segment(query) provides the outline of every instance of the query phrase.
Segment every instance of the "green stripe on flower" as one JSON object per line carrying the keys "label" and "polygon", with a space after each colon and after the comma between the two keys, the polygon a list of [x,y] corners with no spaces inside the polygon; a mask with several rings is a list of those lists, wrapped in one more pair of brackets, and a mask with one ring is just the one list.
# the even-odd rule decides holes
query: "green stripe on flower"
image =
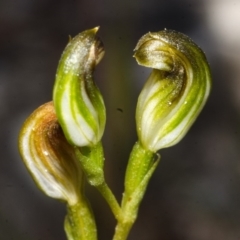
{"label": "green stripe on flower", "polygon": [[201,49],[190,39],[186,36],[180,33],[170,30],[165,30],[159,32],[146,34],[140,39],[136,47],[134,56],[139,64],[153,69],[139,97],[137,107],[136,114],[137,130],[140,141],[145,148],[154,152],[162,148],[169,147],[179,142],[185,135],[199,114],[207,99],[211,88],[211,78],[209,66],[205,56]]}
{"label": "green stripe on flower", "polygon": [[103,57],[104,51],[102,43],[96,35],[98,28],[94,28],[83,32],[79,34],[70,41],[63,52],[57,71],[53,95],[54,105],[58,119],[66,137],[71,144],[81,147],[86,146],[92,146],[96,144],[101,140],[105,126],[106,116],[104,103],[100,92],[93,80],[93,72],[95,67]]}

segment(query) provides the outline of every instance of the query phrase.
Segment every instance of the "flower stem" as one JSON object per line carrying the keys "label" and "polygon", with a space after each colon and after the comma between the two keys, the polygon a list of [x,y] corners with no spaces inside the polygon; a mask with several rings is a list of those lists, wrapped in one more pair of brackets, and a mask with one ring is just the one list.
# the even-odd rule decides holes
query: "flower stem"
{"label": "flower stem", "polygon": [[[68,240],[97,240],[97,230],[93,213],[92,212],[90,204],[89,204],[87,199],[84,194],[82,188],[80,196],[79,197],[79,201],[75,204],[71,205],[67,204],[67,215],[65,218],[64,227]],[[82,179],[82,184],[84,184],[84,179]]]}
{"label": "flower stem", "polygon": [[103,148],[101,142],[98,143],[98,144],[92,147],[89,147],[75,148],[75,152],[78,159],[86,176],[87,180],[90,185],[95,187],[101,194],[103,196],[110,207],[116,219],[118,219],[121,213],[121,209],[114,195],[109,187],[105,181],[103,167],[104,169],[104,157]]}
{"label": "flower stem", "polygon": [[129,161],[126,173],[125,180],[125,189],[122,201],[122,212],[121,216],[118,220],[117,225],[115,229],[115,234],[112,240],[126,240],[133,225],[137,217],[139,207],[146,190],[149,181],[152,175],[158,164],[160,159],[159,154],[157,160],[154,160],[154,153],[144,149],[138,141],[133,148]]}
{"label": "flower stem", "polygon": [[133,223],[127,222],[119,221],[115,229],[115,234],[113,240],[126,240],[132,227]]}
{"label": "flower stem", "polygon": [[89,208],[88,204],[86,201],[82,201],[74,205],[70,206],[67,207],[68,213],[65,219],[64,227],[68,238],[68,240],[97,240],[97,232],[95,222],[92,213]]}
{"label": "flower stem", "polygon": [[108,186],[106,182],[104,181],[101,185],[97,186],[96,187],[103,197],[104,197],[112,211],[112,212],[117,220],[118,220],[121,215],[121,209],[114,195],[111,190]]}

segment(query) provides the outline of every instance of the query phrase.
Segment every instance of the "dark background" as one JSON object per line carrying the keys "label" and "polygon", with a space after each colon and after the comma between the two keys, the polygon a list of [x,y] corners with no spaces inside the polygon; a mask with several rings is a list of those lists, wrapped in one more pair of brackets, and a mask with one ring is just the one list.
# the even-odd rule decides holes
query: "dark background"
{"label": "dark background", "polygon": [[[140,0],[136,1],[124,0],[51,0],[23,0],[19,1],[0,0],[0,154],[0,240],[66,240],[63,228],[63,222],[66,211],[64,204],[47,197],[37,189],[25,168],[19,156],[17,146],[18,132],[24,120],[34,109],[52,99],[52,90],[56,68],[61,54],[68,41],[69,35],[73,36],[82,31],[97,26],[101,26],[99,34],[104,43],[106,52],[105,57],[96,69],[95,79],[104,97],[107,110],[107,125],[103,140],[106,157],[105,167],[107,180],[119,200],[123,191],[123,179],[129,153],[136,139],[134,116],[137,97],[150,70],[137,65],[132,56],[135,45],[140,37],[149,31],[158,31],[165,28],[177,30],[190,36],[206,53],[212,70],[213,80],[213,88],[209,101],[198,119],[185,138],[176,146],[160,151],[162,160],[152,179],[140,209],[139,217],[129,237],[130,240],[240,240],[240,74],[240,2],[236,0]],[[95,213],[101,240],[111,239],[114,229],[115,221],[108,207],[96,190],[88,187],[87,192]],[[116,110],[120,107],[124,112]]]}

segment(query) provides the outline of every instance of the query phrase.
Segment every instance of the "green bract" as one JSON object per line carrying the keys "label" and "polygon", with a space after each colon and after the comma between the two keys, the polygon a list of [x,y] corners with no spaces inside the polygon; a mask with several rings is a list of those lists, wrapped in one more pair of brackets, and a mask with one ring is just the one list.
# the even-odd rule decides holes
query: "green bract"
{"label": "green bract", "polygon": [[138,99],[136,114],[137,130],[140,141],[144,148],[155,152],[160,149],[172,146],[180,141],[184,137],[203,107],[209,94],[211,86],[211,77],[208,63],[204,54],[200,48],[190,39],[186,36],[180,33],[170,30],[166,30],[158,32],[146,34],[140,39],[136,47],[134,56],[139,64],[153,69]]}
{"label": "green bract", "polygon": [[104,102],[100,93],[93,80],[93,72],[95,67],[103,57],[104,51],[102,43],[96,35],[98,28],[93,28],[93,29],[85,31],[79,34],[70,41],[63,52],[57,71],[54,88],[53,99],[57,117],[66,137],[71,144],[79,147],[88,146],[92,146],[96,144],[100,141],[104,131],[106,118]]}

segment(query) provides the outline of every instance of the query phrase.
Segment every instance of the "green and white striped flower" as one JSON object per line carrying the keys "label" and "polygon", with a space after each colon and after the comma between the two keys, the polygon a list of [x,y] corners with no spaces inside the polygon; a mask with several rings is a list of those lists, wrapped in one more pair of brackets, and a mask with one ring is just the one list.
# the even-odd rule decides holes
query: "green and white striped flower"
{"label": "green and white striped flower", "polygon": [[104,131],[106,118],[105,106],[100,92],[93,80],[93,72],[95,67],[101,60],[104,54],[103,44],[96,35],[98,27],[85,31],[79,34],[70,41],[63,52],[57,71],[53,95],[54,104],[59,122],[68,141],[72,144],[79,147],[90,146],[96,145],[101,139]]}
{"label": "green and white striped flower", "polygon": [[21,129],[19,137],[19,148],[21,156],[32,177],[40,189],[48,196],[65,201],[71,206],[76,204],[79,200],[83,183],[82,179],[83,175],[80,165],[75,155],[75,151],[73,146],[71,146],[65,138],[61,128],[57,120],[52,101],[41,106],[32,113],[25,122]]}
{"label": "green and white striped flower", "polygon": [[137,130],[140,141],[144,148],[155,152],[160,149],[172,146],[179,142],[185,135],[201,111],[209,95],[211,84],[211,78],[209,66],[205,56],[201,49],[190,39],[186,36],[180,33],[170,30],[165,30],[160,32],[150,33],[143,36],[139,41],[136,47],[134,56],[139,64],[153,69],[138,99],[136,114]]}

